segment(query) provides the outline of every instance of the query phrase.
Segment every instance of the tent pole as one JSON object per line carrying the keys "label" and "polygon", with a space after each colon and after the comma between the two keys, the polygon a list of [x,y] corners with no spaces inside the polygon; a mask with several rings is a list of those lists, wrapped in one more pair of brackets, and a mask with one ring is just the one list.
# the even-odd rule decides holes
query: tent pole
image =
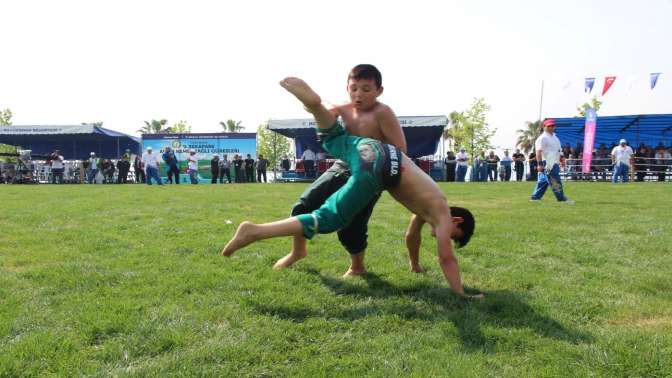
{"label": "tent pole", "polygon": [[273,176],[274,182],[277,182],[277,174],[276,170],[277,164],[277,140],[278,134],[273,131],[271,131],[268,127],[269,122],[270,124],[270,119],[266,126],[267,130],[273,135],[273,162],[274,160],[273,167]]}

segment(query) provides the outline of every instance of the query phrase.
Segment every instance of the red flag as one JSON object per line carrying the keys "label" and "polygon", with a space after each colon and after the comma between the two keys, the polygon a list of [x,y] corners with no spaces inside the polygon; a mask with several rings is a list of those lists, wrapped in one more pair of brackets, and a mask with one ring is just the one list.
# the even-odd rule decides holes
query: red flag
{"label": "red flag", "polygon": [[610,88],[616,79],[616,76],[607,76],[609,77],[605,77],[605,80],[602,95],[604,96],[606,93]]}

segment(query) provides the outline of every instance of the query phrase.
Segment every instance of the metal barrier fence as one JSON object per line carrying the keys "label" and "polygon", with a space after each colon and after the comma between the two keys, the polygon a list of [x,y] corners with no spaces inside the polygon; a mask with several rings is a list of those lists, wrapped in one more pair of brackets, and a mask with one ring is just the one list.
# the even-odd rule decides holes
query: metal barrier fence
{"label": "metal barrier fence", "polygon": [[[567,180],[582,181],[610,181],[613,176],[614,165],[609,158],[597,158],[592,160],[590,172],[586,173],[582,172],[582,159],[566,159],[565,169],[561,171],[561,176]],[[636,157],[634,160],[634,166],[630,167],[629,173],[631,181],[672,181],[672,159],[666,159],[648,158],[642,157]]]}

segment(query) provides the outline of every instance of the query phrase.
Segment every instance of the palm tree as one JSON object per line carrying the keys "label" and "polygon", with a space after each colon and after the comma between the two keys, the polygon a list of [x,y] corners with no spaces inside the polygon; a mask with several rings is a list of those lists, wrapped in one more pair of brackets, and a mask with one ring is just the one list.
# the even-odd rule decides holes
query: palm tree
{"label": "palm tree", "polygon": [[230,119],[225,122],[220,122],[220,126],[221,125],[225,131],[225,132],[236,133],[240,131],[245,128],[241,125],[242,121],[237,121]]}
{"label": "palm tree", "polygon": [[153,119],[149,122],[144,120],[145,126],[138,130],[141,134],[154,134],[164,132],[164,126],[169,122],[165,119],[157,120]]}
{"label": "palm tree", "polygon": [[168,127],[169,133],[183,134],[187,133],[191,133],[191,127],[186,121],[182,120],[176,123],[172,126]]}
{"label": "palm tree", "polygon": [[542,127],[542,123],[541,119],[536,121],[532,122],[527,121],[525,129],[518,129],[516,132],[519,134],[517,139],[516,146],[521,148],[525,154],[528,154],[530,150],[534,150],[534,145],[537,138],[541,133]]}
{"label": "palm tree", "polygon": [[448,115],[449,120],[449,124],[444,129],[442,134],[442,138],[449,141],[449,148],[453,149],[458,130],[462,127],[462,113],[454,111]]}

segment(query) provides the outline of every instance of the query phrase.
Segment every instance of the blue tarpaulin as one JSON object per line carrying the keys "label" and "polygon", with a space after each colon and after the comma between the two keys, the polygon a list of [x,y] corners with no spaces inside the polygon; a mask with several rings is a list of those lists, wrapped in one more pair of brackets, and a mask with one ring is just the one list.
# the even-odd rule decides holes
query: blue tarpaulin
{"label": "blue tarpaulin", "polygon": [[[609,146],[616,145],[622,137],[626,139],[630,145],[636,147],[643,143],[649,146],[657,146],[660,142],[666,146],[672,145],[672,114],[655,114],[611,116],[601,116],[598,113],[595,140],[595,146],[602,144]],[[584,118],[574,117],[576,118],[556,118],[556,134],[563,145],[568,144],[574,147],[579,143],[583,144],[585,122]]]}
{"label": "blue tarpaulin", "polygon": [[77,159],[82,160],[90,157],[90,152],[95,152],[100,158],[119,158],[129,148],[133,154],[140,154],[140,139],[120,132],[93,125],[54,126],[50,125],[14,125],[0,127],[0,143],[16,146],[31,150],[33,155],[48,155],[55,149],[59,149],[61,154],[67,160]]}
{"label": "blue tarpaulin", "polygon": [[[398,117],[401,126],[406,138],[409,157],[419,157],[433,155],[436,153],[438,144],[444,129],[447,124],[447,117],[443,116],[419,116],[417,117]],[[322,150],[317,139],[315,128],[316,126],[315,121],[311,119],[291,119],[287,120],[270,120],[268,126],[269,129],[287,137],[295,139],[296,156],[300,157],[305,149],[309,147],[315,152]]]}

